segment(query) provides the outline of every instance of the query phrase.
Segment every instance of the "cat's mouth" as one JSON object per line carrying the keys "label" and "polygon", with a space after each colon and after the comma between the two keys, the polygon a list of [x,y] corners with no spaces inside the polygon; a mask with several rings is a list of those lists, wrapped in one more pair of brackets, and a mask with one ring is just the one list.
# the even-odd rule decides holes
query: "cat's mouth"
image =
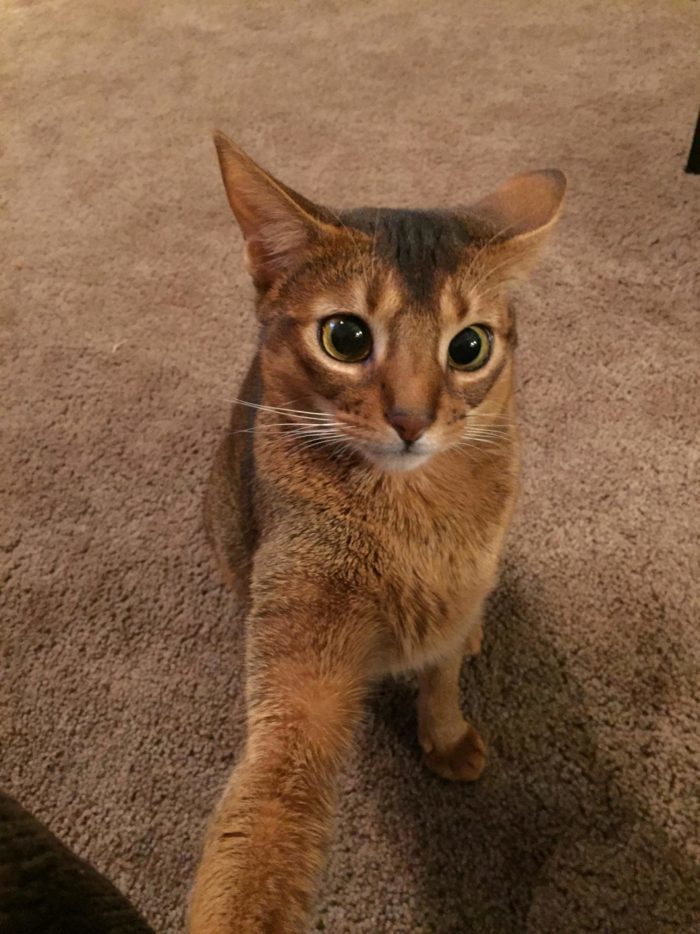
{"label": "cat's mouth", "polygon": [[329,423],[302,428],[303,437],[312,439],[311,443],[323,444],[327,442],[333,447],[346,450],[351,449],[375,467],[383,471],[393,473],[413,471],[422,466],[444,447],[437,440],[424,435],[414,441],[404,441],[397,436],[393,438],[379,436],[368,430],[366,426],[335,418],[329,413],[323,413],[322,417]]}
{"label": "cat's mouth", "polygon": [[359,446],[361,451],[370,462],[377,467],[388,472],[405,472],[414,470],[425,464],[436,452],[428,445],[419,441],[412,444],[392,444],[366,443]]}

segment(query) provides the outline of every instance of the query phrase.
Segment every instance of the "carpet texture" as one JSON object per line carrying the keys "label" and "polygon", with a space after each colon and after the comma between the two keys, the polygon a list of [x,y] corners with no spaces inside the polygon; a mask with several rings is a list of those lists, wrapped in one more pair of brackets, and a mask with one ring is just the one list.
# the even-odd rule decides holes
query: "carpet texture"
{"label": "carpet texture", "polygon": [[463,704],[491,745],[490,767],[474,787],[452,787],[421,768],[415,738],[414,683],[409,679],[379,689],[343,778],[337,831],[314,925],[330,932],[549,934],[568,932],[664,933],[700,931],[699,659],[697,530],[698,254],[700,179],[682,174],[694,125],[698,5],[688,0],[563,3],[559,0],[276,3],[5,0],[0,12],[1,166],[0,240],[2,697],[0,785],[120,888],[159,932],[178,932],[206,819],[242,744],[241,620],[215,575],[201,532],[200,502],[209,462],[255,340],[251,294],[209,134],[218,125],[293,187],[332,204],[382,203],[419,206],[466,201],[518,171],[554,164],[570,175],[570,198],[552,250],[520,301],[519,395],[525,446],[523,489],[500,586],[488,609],[484,653],[463,675]]}

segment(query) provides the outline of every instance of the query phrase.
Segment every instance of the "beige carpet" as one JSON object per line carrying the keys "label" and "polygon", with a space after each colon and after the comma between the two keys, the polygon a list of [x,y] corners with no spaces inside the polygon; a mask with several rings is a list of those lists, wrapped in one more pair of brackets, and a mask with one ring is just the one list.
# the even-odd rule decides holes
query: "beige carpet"
{"label": "beige carpet", "polygon": [[200,526],[200,499],[210,457],[255,338],[249,287],[209,137],[214,125],[225,129],[290,184],[329,203],[431,204],[469,199],[518,170],[555,164],[571,177],[567,211],[552,252],[521,301],[520,394],[525,440],[524,489],[499,592],[489,609],[485,653],[464,673],[464,704],[492,745],[491,768],[475,787],[450,787],[422,769],[416,752],[412,682],[388,685],[377,696],[344,781],[336,838],[320,901],[317,928],[333,932],[407,932],[687,934],[700,929],[698,526],[697,450],[700,179],[682,174],[695,120],[698,5],[690,0],[450,2],[126,2],[5,1],[0,9],[1,163],[1,407],[2,746],[0,784],[124,890],[159,932],[178,932],[204,822],[242,742],[241,633],[235,607],[214,576]]}

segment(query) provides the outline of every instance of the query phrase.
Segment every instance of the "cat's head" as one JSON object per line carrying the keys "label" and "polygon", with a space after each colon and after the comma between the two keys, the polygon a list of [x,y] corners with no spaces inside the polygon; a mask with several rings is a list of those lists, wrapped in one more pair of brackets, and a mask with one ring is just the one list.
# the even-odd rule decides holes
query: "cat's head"
{"label": "cat's head", "polygon": [[270,176],[225,136],[216,133],[215,140],[228,199],[244,236],[246,263],[258,291],[258,314],[263,325],[261,357],[265,386],[280,415],[303,444],[322,446],[329,451],[353,450],[385,470],[411,470],[447,449],[497,441],[503,432],[504,414],[511,392],[511,364],[515,341],[515,320],[508,293],[509,283],[529,271],[560,210],[566,184],[564,174],[553,169],[513,177],[494,193],[469,206],[446,211],[363,209],[336,212],[312,203]]}

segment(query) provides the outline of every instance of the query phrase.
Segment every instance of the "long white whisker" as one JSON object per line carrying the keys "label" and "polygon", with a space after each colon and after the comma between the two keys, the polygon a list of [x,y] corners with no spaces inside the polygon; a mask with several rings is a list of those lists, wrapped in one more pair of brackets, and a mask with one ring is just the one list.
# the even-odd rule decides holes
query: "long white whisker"
{"label": "long white whisker", "polygon": [[474,420],[470,419],[467,424],[466,428],[468,429],[473,426],[478,429],[486,428],[484,429],[505,430],[514,426],[515,423],[511,421],[495,421],[491,419],[479,420]]}
{"label": "long white whisker", "polygon": [[264,423],[260,423],[259,426],[262,429],[273,427],[306,427],[324,429],[328,427],[333,427],[332,423],[318,422],[304,418],[299,418],[299,419],[275,422]]}
{"label": "long white whisker", "polygon": [[500,420],[513,420],[510,415],[493,412],[485,410],[481,411],[475,410],[477,411],[470,411],[466,417],[470,420],[476,418]]}
{"label": "long white whisker", "polygon": [[508,429],[509,426],[505,426],[496,424],[488,424],[484,423],[480,424],[467,425],[465,429],[466,434],[472,431],[478,433],[480,432],[485,433],[491,433],[506,436],[509,434]]}
{"label": "long white whisker", "polygon": [[339,443],[340,439],[326,438],[314,439],[308,440],[298,446],[298,450],[305,450],[320,447],[331,447],[331,448]]}
{"label": "long white whisker", "polygon": [[333,416],[329,414],[308,410],[304,410],[279,406],[270,406],[251,402],[236,398],[234,398],[228,401],[249,407],[257,410],[281,414],[290,414],[310,417],[316,419],[325,421],[332,420]]}
{"label": "long white whisker", "polygon": [[485,431],[476,429],[472,431],[466,431],[462,437],[479,439],[484,438],[491,438],[497,441],[501,441],[510,436],[503,432],[497,431]]}
{"label": "long white whisker", "polygon": [[505,439],[498,437],[490,436],[472,435],[467,436],[467,440],[473,441],[477,443],[498,444],[502,443]]}
{"label": "long white whisker", "polygon": [[231,434],[246,433],[253,434],[257,432],[264,433],[276,428],[282,428],[297,429],[301,428],[313,430],[334,430],[331,424],[327,425],[313,422],[305,422],[301,421],[293,421],[275,422],[264,424],[258,424],[251,428],[237,429],[229,433]]}
{"label": "long white whisker", "polygon": [[292,432],[295,438],[304,439],[332,440],[336,438],[340,438],[343,436],[333,431],[323,433],[308,431],[303,432]]}
{"label": "long white whisker", "polygon": [[490,452],[494,455],[500,453],[504,453],[501,448],[501,446],[494,443],[482,440],[474,442],[464,439],[461,441],[456,443],[455,447],[463,451],[468,452],[473,455],[476,455],[483,452],[483,445],[489,445],[493,450]]}

